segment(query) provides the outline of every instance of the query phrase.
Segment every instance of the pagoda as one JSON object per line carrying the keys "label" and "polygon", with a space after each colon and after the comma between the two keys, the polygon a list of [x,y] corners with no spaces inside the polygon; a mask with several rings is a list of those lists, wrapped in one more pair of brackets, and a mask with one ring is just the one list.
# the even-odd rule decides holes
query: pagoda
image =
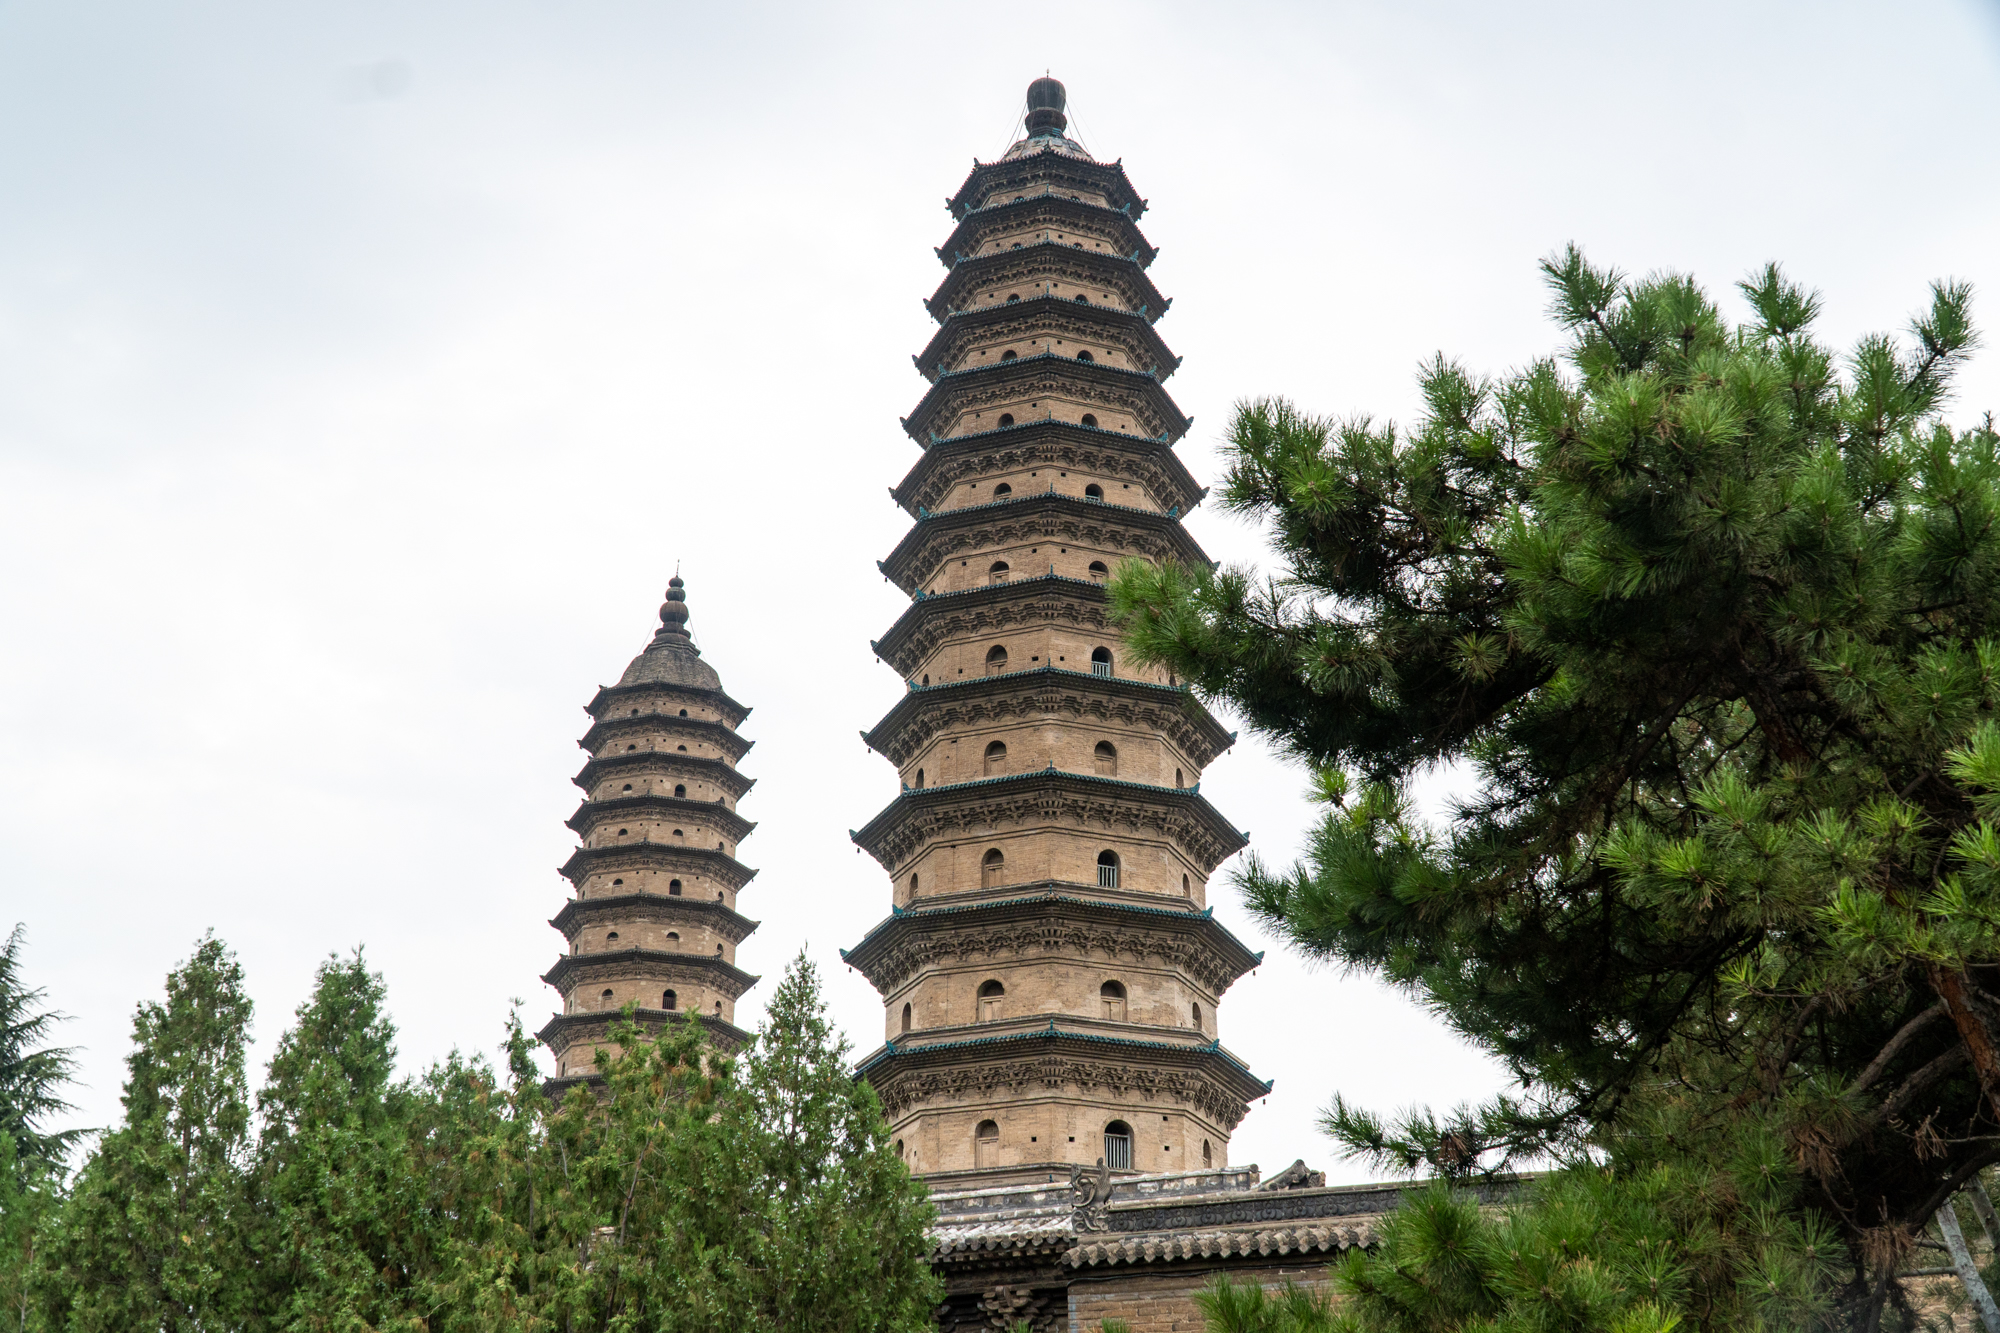
{"label": "pagoda", "polygon": [[688,612],[682,578],[672,577],[656,634],[613,687],[601,687],[586,708],[593,722],[579,743],[590,757],[574,780],[585,797],[568,824],[581,842],[562,869],[575,894],[549,923],[566,937],[567,951],[542,979],[562,996],[562,1010],[537,1034],[557,1058],[556,1088],[593,1077],[594,1058],[622,1009],[632,1004],[642,1025],[658,1026],[676,1015],[695,1015],[718,1044],[733,1048],[749,1038],[733,1021],[735,1001],[759,979],[736,968],[735,949],[758,925],[737,912],[737,896],[756,873],[735,858],[740,843],[755,827],[736,811],[753,782],[735,767],[752,745],[735,730],[751,711],[730,697],[687,633]]}
{"label": "pagoda", "polygon": [[892,913],[844,956],[885,999],[885,1043],[859,1066],[881,1095],[900,1155],[941,1189],[1070,1178],[1074,1168],[1125,1173],[1219,1169],[1247,1104],[1270,1089],[1220,1044],[1218,1000],[1259,958],[1214,920],[1205,902],[1209,876],[1247,841],[1200,793],[1202,771],[1235,740],[1180,681],[1130,657],[1107,613],[1106,580],[1122,560],[1207,562],[1181,520],[1205,495],[1172,451],[1190,425],[1164,387],[1179,364],[1156,329],[1169,304],[1147,273],[1156,252],[1137,227],[1145,208],[1119,163],[1099,162],[1067,135],[1064,86],[1048,77],[1030,85],[1024,136],[994,162],[978,163],[948,204],[955,228],[936,253],[948,272],[927,306],[938,330],[914,362],[930,386],[903,426],[922,454],[891,494],[915,524],[879,568],[913,600],[873,649],[906,680],[906,693],[863,739],[898,767],[900,795],[853,837],[892,877]]}

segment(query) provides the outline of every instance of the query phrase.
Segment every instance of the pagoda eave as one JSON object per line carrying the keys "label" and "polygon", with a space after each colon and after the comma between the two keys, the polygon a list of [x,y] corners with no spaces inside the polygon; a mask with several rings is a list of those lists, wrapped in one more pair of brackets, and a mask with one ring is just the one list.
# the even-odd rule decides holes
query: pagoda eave
{"label": "pagoda eave", "polygon": [[629,919],[633,913],[679,918],[699,923],[733,945],[739,944],[762,924],[743,916],[718,901],[682,895],[651,893],[627,893],[618,895],[569,900],[547,924],[573,939],[578,931],[614,918]]}
{"label": "pagoda eave", "polygon": [[590,760],[572,779],[573,784],[587,791],[598,780],[624,771],[645,769],[651,766],[698,774],[713,782],[733,800],[740,800],[757,782],[721,759],[656,749],[648,751],[617,752]]}
{"label": "pagoda eave", "polygon": [[851,833],[852,840],[892,874],[899,874],[907,859],[933,840],[984,834],[1002,825],[1104,827],[1117,823],[1150,828],[1178,842],[1205,874],[1249,843],[1195,788],[1171,788],[1050,768],[921,788],[906,788],[862,829]]}
{"label": "pagoda eave", "polygon": [[[536,1034],[537,1041],[553,1050],[560,1050],[580,1042],[606,1042],[622,1013],[556,1014]],[[752,1034],[717,1016],[683,1011],[641,1007],[635,1010],[634,1019],[642,1028],[655,1029],[691,1018],[706,1029],[713,1044],[726,1051],[739,1049],[752,1039]],[[544,1090],[561,1089],[602,1082],[601,1076],[592,1073],[545,1080]]]}
{"label": "pagoda eave", "polygon": [[618,819],[648,814],[682,818],[691,823],[698,820],[715,826],[729,839],[740,842],[757,826],[720,802],[706,802],[653,794],[636,794],[594,801],[585,800],[565,824],[583,837],[600,824]]}
{"label": "pagoda eave", "polygon": [[1041,418],[1004,427],[958,435],[930,443],[903,479],[891,491],[892,498],[914,518],[923,509],[934,509],[967,471],[1001,472],[1039,465],[1081,471],[1096,468],[1129,476],[1145,485],[1161,504],[1191,512],[1207,495],[1176,455],[1171,444],[1156,438],[1051,418]]}
{"label": "pagoda eave", "polygon": [[[929,650],[915,644],[926,627],[945,617],[985,614],[978,622],[979,628],[1000,627],[1022,618],[1030,607],[1041,608],[1056,600],[1070,605],[1059,619],[1067,623],[1095,628],[1105,627],[1108,602],[1103,583],[1056,574],[1039,574],[951,592],[917,595],[891,628],[870,645],[877,655],[901,675],[910,676],[917,668],[916,654]],[[1020,608],[1019,614],[1007,615],[1001,608]]]}
{"label": "pagoda eave", "polygon": [[[1172,737],[1195,768],[1202,768],[1235,742],[1235,735],[1225,730],[1187,686],[1174,686],[1116,676],[1103,676],[1052,664],[910,688],[873,728],[861,735],[865,745],[900,765],[931,731],[924,731],[914,743],[903,738],[929,714],[945,710],[968,712],[987,722],[1002,716],[1125,715],[1137,713],[1164,734],[1183,729],[1183,734]],[[971,719],[961,715],[955,721],[968,725]]]}
{"label": "pagoda eave", "polygon": [[1058,951],[1063,924],[1092,927],[1087,947],[1122,957],[1168,956],[1173,964],[1187,968],[1218,998],[1234,981],[1260,964],[1263,954],[1251,951],[1207,911],[1151,906],[1103,899],[1087,885],[1053,885],[1037,892],[901,908],[871,929],[852,950],[841,950],[842,961],[858,970],[884,998],[896,993],[936,961],[955,959],[975,950],[982,955],[1009,946],[1017,957]]}
{"label": "pagoda eave", "polygon": [[1086,287],[1121,289],[1127,304],[1149,323],[1161,319],[1172,304],[1135,259],[1102,251],[1088,251],[1056,241],[1037,241],[1012,249],[964,258],[955,263],[924,306],[935,322],[943,323],[952,312],[976,307],[979,303],[970,296],[979,288],[1038,283],[1046,277]]}
{"label": "pagoda eave", "polygon": [[662,694],[701,699],[714,705],[726,716],[729,728],[739,725],[753,710],[737,701],[719,689],[657,681],[643,681],[628,685],[601,686],[585,709],[592,717],[600,720],[600,710],[612,704],[651,694]]}
{"label": "pagoda eave", "polygon": [[713,987],[734,1001],[760,981],[760,977],[743,971],[719,957],[637,947],[563,955],[541,979],[552,987],[563,991],[571,981],[586,983],[608,979],[624,979],[636,976],[659,980],[684,978]]}
{"label": "pagoda eave", "polygon": [[954,218],[962,218],[984,194],[1016,179],[1023,183],[1053,181],[1105,195],[1110,207],[1138,221],[1146,207],[1146,201],[1137,194],[1120,162],[1105,163],[1070,155],[1051,149],[975,164],[946,206]]}
{"label": "pagoda eave", "polygon": [[958,254],[969,258],[971,248],[978,244],[974,235],[990,231],[1037,225],[1037,219],[1047,218],[1050,225],[1061,225],[1066,220],[1082,220],[1085,230],[1103,228],[1120,234],[1117,253],[1133,259],[1143,268],[1151,265],[1157,253],[1129,213],[1049,189],[1024,197],[968,209],[943,244],[935,249],[941,263],[950,266]]}
{"label": "pagoda eave", "polygon": [[915,362],[920,373],[933,382],[939,377],[939,368],[954,338],[1013,323],[1034,322],[1043,331],[1074,337],[1081,333],[1110,343],[1119,335],[1133,337],[1146,351],[1148,360],[1159,367],[1158,378],[1165,381],[1180,364],[1151,323],[1136,313],[1097,303],[1082,304],[1065,297],[1045,293],[1016,302],[975,307],[950,313]]}
{"label": "pagoda eave", "polygon": [[613,846],[576,848],[557,872],[578,886],[592,873],[603,873],[615,868],[627,868],[671,871],[693,866],[734,892],[738,892],[756,877],[758,871],[725,852],[715,849],[677,846],[670,842],[643,841]]}
{"label": "pagoda eave", "polygon": [[906,431],[919,445],[931,444],[936,425],[980,401],[998,406],[1029,394],[1091,402],[1141,418],[1144,429],[1135,433],[1161,435],[1172,441],[1184,436],[1193,423],[1181,412],[1156,375],[1052,353],[1041,353],[948,373],[935,380],[903,425]]}
{"label": "pagoda eave", "polygon": [[1084,546],[1115,547],[1162,562],[1173,561],[1190,566],[1209,566],[1213,563],[1175,515],[1047,491],[1012,497],[995,502],[924,513],[880,566],[881,572],[908,595],[915,596],[943,561],[970,547],[994,547],[1012,542],[1041,540]]}
{"label": "pagoda eave", "polygon": [[739,762],[755,744],[722,723],[700,718],[663,717],[643,713],[638,715],[614,715],[597,720],[578,743],[579,747],[594,752],[627,736],[648,736],[664,728],[674,735],[711,744],[732,763]]}

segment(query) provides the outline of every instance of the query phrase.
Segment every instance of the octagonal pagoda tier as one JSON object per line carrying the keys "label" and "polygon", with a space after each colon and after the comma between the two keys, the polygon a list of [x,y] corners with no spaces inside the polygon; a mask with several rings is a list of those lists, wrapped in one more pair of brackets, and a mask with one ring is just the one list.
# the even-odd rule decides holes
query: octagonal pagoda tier
{"label": "octagonal pagoda tier", "polygon": [[593,723],[579,743],[590,756],[574,780],[585,798],[568,822],[582,842],[560,871],[574,885],[574,896],[548,924],[564,935],[567,951],[542,979],[562,996],[562,1010],[537,1034],[557,1057],[557,1086],[591,1077],[596,1055],[624,1007],[633,1006],[641,1024],[660,1024],[677,1015],[696,1015],[719,1043],[732,1047],[748,1038],[734,1023],[734,1003],[759,979],[736,967],[736,948],[758,925],[736,911],[738,895],[756,874],[734,855],[754,826],[735,809],[754,783],[735,768],[752,744],[735,731],[750,710],[730,698],[686,631],[684,582],[676,575],[660,612],[661,628],[614,686],[601,688],[587,708]]}
{"label": "octagonal pagoda tier", "polygon": [[913,603],[872,647],[905,681],[905,694],[862,738],[897,767],[898,796],[852,837],[891,877],[891,917],[846,956],[884,996],[886,1043],[859,1066],[884,1097],[900,1152],[918,1173],[964,1185],[1037,1178],[1104,1160],[1115,1172],[1192,1170],[1226,1163],[1228,1137],[1252,1100],[1268,1089],[1220,1044],[1217,1007],[1224,990],[1257,959],[1206,913],[1208,879],[1247,839],[1200,793],[1201,772],[1235,740],[1169,672],[1132,660],[1107,610],[1105,583],[1123,561],[1207,563],[1181,520],[1206,495],[1172,453],[1190,423],[1164,387],[1180,363],[1156,328],[1168,305],[1145,271],[1156,253],[1136,225],[1145,208],[1119,164],[1099,162],[1065,134],[1062,85],[1046,78],[1030,86],[1027,134],[994,163],[979,163],[949,204],[956,226],[938,253],[949,274],[927,305],[939,328],[914,363],[930,384],[903,427],[924,453],[891,495],[916,522],[878,567]]}

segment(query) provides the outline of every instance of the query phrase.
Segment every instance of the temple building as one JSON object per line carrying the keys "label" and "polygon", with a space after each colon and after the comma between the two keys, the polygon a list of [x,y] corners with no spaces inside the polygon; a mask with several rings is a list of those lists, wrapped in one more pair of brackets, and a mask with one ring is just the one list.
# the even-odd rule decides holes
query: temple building
{"label": "temple building", "polygon": [[600,688],[586,708],[593,723],[578,743],[590,757],[573,780],[585,795],[568,824],[581,842],[562,869],[575,894],[549,924],[564,935],[568,949],[542,979],[561,994],[562,1008],[537,1035],[556,1057],[556,1088],[592,1076],[595,1055],[623,1007],[634,1004],[640,1023],[658,1025],[677,1013],[696,1014],[718,1044],[734,1048],[749,1037],[733,1023],[735,1002],[759,979],[736,967],[735,949],[758,925],[737,912],[737,897],[756,873],[737,859],[738,844],[755,828],[736,809],[753,783],[736,769],[751,744],[735,730],[751,711],[731,698],[690,637],[683,580],[672,577],[656,634],[613,686]]}
{"label": "temple building", "polygon": [[1201,793],[1201,774],[1234,740],[1181,681],[1131,659],[1107,613],[1106,579],[1123,560],[1206,562],[1181,520],[1205,495],[1173,453],[1190,424],[1165,388],[1179,364],[1157,329],[1169,305],[1147,273],[1155,251],[1137,226],[1146,207],[1119,163],[1098,162],[1067,134],[1063,85],[1046,77],[1030,86],[1024,136],[994,162],[977,164],[948,204],[954,228],[937,253],[947,275],[927,304],[938,330],[914,362],[930,385],[903,426],[921,455],[892,493],[914,525],[879,567],[912,601],[873,649],[906,680],[906,694],[863,738],[897,767],[901,793],[853,837],[890,874],[892,913],[843,955],[883,996],[886,1040],[859,1068],[879,1091],[904,1160],[937,1189],[1051,1182],[1100,1163],[1114,1175],[1220,1169],[1247,1103],[1269,1091],[1221,1042],[1220,1000],[1258,959],[1207,910],[1208,879],[1246,839]]}

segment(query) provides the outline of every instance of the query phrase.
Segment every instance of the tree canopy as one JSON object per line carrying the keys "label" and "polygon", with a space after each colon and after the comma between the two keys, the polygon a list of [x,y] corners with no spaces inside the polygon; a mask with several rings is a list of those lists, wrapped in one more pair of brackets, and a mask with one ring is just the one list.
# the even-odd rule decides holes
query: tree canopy
{"label": "tree canopy", "polygon": [[[1476,1109],[1391,1123],[1337,1098],[1327,1124],[1353,1150],[1408,1168],[1457,1176],[1548,1156],[1640,1179],[1670,1173],[1692,1309],[1704,1327],[1742,1319],[1761,1264],[1801,1277],[1817,1260],[1821,1228],[1839,1239],[1844,1264],[1826,1285],[1837,1308],[1869,1324],[1895,1294],[1891,1274],[1936,1208],[2000,1154],[2000,724],[2000,442],[1989,423],[1957,430],[1942,419],[1953,377],[1976,342],[1965,285],[1939,282],[1905,338],[1869,336],[1841,355],[1814,335],[1821,299],[1771,265],[1738,285],[1748,316],[1733,324],[1699,284],[1673,273],[1635,279],[1591,264],[1573,247],[1542,265],[1566,346],[1517,372],[1484,378],[1439,354],[1420,373],[1425,412],[1408,433],[1366,417],[1321,418],[1276,398],[1242,404],[1228,431],[1224,506],[1269,526],[1277,572],[1127,565],[1111,594],[1136,651],[1180,674],[1311,766],[1327,811],[1296,867],[1249,862],[1239,878],[1254,911],[1310,955],[1389,978],[1514,1072],[1523,1092]],[[1435,828],[1412,813],[1411,784],[1443,766],[1463,766],[1477,787]]]}

